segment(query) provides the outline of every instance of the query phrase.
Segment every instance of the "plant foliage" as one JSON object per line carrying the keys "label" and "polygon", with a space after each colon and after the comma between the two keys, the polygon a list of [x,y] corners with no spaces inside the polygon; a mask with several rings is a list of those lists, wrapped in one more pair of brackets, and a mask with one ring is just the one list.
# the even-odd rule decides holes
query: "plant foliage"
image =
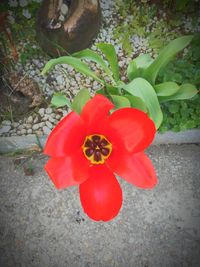
{"label": "plant foliage", "polygon": [[[122,80],[121,82],[117,57],[114,46],[104,43],[99,43],[98,46],[104,57],[102,57],[95,52],[89,49],[84,50],[75,54],[72,56],[66,56],[50,60],[45,66],[42,72],[44,74],[51,70],[56,64],[68,64],[74,67],[78,71],[96,80],[102,84],[102,88],[97,93],[103,94],[109,98],[115,104],[116,108],[127,107],[135,107],[148,113],[158,129],[162,123],[163,119],[163,114],[160,105],[161,102],[165,102],[173,100],[185,99],[189,99],[195,96],[198,92],[195,85],[191,84],[190,82],[184,83],[167,80],[163,80],[157,83],[159,73],[174,57],[190,43],[193,37],[189,35],[178,38],[170,42],[160,53],[157,58],[153,59],[148,55],[143,55],[139,56],[132,61],[130,63],[127,70],[127,75],[129,79],[129,83],[125,84]],[[72,105],[73,109],[79,113],[83,105],[89,99],[89,95],[85,90],[80,92]],[[86,59],[93,61],[100,66],[105,73],[100,78],[89,68],[89,64],[81,61]],[[106,75],[110,80],[104,78]]]}

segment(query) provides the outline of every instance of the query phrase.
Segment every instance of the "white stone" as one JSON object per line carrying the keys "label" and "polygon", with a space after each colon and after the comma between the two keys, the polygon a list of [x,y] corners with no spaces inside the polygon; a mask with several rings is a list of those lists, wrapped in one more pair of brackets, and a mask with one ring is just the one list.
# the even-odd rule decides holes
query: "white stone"
{"label": "white stone", "polygon": [[51,131],[47,126],[44,126],[43,129],[44,134],[49,135]]}
{"label": "white stone", "polygon": [[21,132],[21,134],[26,134],[26,129],[22,129]]}
{"label": "white stone", "polygon": [[68,113],[68,111],[64,110],[63,113],[63,117],[67,115]]}
{"label": "white stone", "polygon": [[39,124],[41,128],[44,126],[45,126],[45,122],[40,122]]}
{"label": "white stone", "polygon": [[26,124],[25,127],[27,129],[31,129],[32,127],[32,125],[30,124]]}
{"label": "white stone", "polygon": [[51,129],[53,128],[53,126],[51,122],[47,121],[46,122],[46,126]]}
{"label": "white stone", "polygon": [[22,13],[24,17],[25,16],[28,20],[29,19],[31,18],[31,14],[28,9],[23,9]]}
{"label": "white stone", "polygon": [[33,117],[31,116],[30,115],[27,119],[27,123],[32,123],[33,121]]}
{"label": "white stone", "polygon": [[0,127],[0,134],[8,133],[10,131],[11,127],[10,125],[2,125],[4,126]]}
{"label": "white stone", "polygon": [[66,4],[62,4],[61,8],[61,12],[64,16],[65,15],[68,13],[68,6]]}
{"label": "white stone", "polygon": [[58,121],[61,117],[58,113],[55,118],[56,118]]}
{"label": "white stone", "polygon": [[11,125],[11,121],[7,120],[3,120],[5,121],[2,121],[2,125],[7,125],[5,126]]}
{"label": "white stone", "polygon": [[42,119],[44,121],[48,120],[49,119],[49,115],[46,114]]}
{"label": "white stone", "polygon": [[61,14],[59,17],[59,21],[63,22],[65,19],[65,17]]}
{"label": "white stone", "polygon": [[33,123],[37,123],[38,121],[38,117],[35,117],[34,121],[33,122]]}
{"label": "white stone", "polygon": [[22,124],[20,125],[19,125],[18,129],[20,130],[24,129],[24,125]]}
{"label": "white stone", "polygon": [[32,134],[32,129],[28,129],[27,132],[27,134]]}
{"label": "white stone", "polygon": [[[55,123],[55,119],[53,117],[49,117],[49,121],[53,123]],[[53,114],[52,113],[52,115],[53,115]]]}
{"label": "white stone", "polygon": [[61,75],[60,75],[56,77],[56,80],[58,84],[63,84],[64,82],[63,76]]}
{"label": "white stone", "polygon": [[20,123],[14,122],[13,121],[12,126],[15,128],[17,128],[19,124]]}
{"label": "white stone", "polygon": [[41,117],[43,117],[45,113],[45,109],[44,108],[40,108],[38,112],[39,113]]}
{"label": "white stone", "polygon": [[52,108],[48,107],[46,110],[46,114],[51,114],[52,112]]}
{"label": "white stone", "polygon": [[40,126],[39,124],[36,124],[32,126],[33,131],[34,130],[38,130]]}

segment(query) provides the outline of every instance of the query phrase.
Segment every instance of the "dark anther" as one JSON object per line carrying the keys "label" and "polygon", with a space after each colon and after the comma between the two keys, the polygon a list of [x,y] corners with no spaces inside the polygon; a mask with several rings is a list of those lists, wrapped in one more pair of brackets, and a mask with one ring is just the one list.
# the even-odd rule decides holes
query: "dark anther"
{"label": "dark anther", "polygon": [[108,145],[109,143],[104,139],[100,142],[100,146],[103,146],[101,147]]}
{"label": "dark anther", "polygon": [[87,148],[85,152],[88,157],[92,156],[94,152],[94,149],[90,148],[88,148],[88,150]]}
{"label": "dark anther", "polygon": [[109,149],[107,148],[101,148],[101,153],[105,156],[107,156],[109,153]]}
{"label": "dark anther", "polygon": [[93,138],[92,139],[94,143],[98,144],[101,138],[99,137],[101,136],[95,135],[91,137]]}
{"label": "dark anther", "polygon": [[101,161],[101,154],[100,150],[96,150],[94,154],[94,159],[96,162]]}
{"label": "dark anther", "polygon": [[94,144],[91,140],[87,139],[87,141],[85,143],[85,147],[87,147],[94,148]]}

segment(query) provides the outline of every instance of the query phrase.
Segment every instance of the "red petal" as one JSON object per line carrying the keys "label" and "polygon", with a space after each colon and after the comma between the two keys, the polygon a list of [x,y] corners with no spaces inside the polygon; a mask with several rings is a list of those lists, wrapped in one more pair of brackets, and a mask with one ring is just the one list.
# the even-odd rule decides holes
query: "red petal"
{"label": "red petal", "polygon": [[84,140],[86,134],[84,124],[79,115],[74,112],[70,112],[66,117],[62,119],[52,131],[49,136],[44,149],[44,153],[51,156],[56,157],[62,157],[68,155],[72,153],[83,144]]}
{"label": "red petal", "polygon": [[142,152],[135,154],[125,153],[125,152],[120,154],[120,150],[117,158],[117,152],[114,157],[107,160],[107,163],[112,170],[113,172],[117,173],[120,177],[124,179],[128,182],[136,186],[141,188],[148,189],[153,188],[157,183],[157,177],[153,166],[149,158]]}
{"label": "red petal", "polygon": [[81,184],[79,188],[80,194],[80,199],[84,210],[87,215],[92,219],[96,221],[102,220],[104,221],[108,221],[115,217],[118,213],[121,207],[122,203],[122,191],[119,184],[117,180],[111,171],[103,165],[99,165],[97,166],[92,166],[90,170],[89,177],[86,181]]}
{"label": "red petal", "polygon": [[88,125],[90,132],[90,133],[96,130],[97,130],[97,125],[100,121],[105,119],[109,113],[109,112],[114,106],[112,102],[102,95],[95,95],[91,100],[87,102],[82,111],[80,115],[81,115],[81,117]]}
{"label": "red petal", "polygon": [[50,158],[46,164],[45,167],[46,172],[47,172],[54,184],[57,189],[61,189],[78,184],[74,179],[71,162],[71,159],[68,157],[64,157],[66,158]]}
{"label": "red petal", "polygon": [[120,137],[120,139],[124,141],[123,142],[127,151],[132,152],[138,152],[142,151],[148,147],[151,143],[153,141],[156,130],[155,126],[153,122],[148,116],[148,115],[141,111],[133,108],[122,108],[112,113],[110,117],[108,119],[108,123],[116,132]]}
{"label": "red petal", "polygon": [[84,181],[88,178],[89,170],[89,164],[88,160],[84,157],[83,153],[80,149],[79,151],[75,153],[70,157],[54,158],[50,158],[46,164],[45,169],[48,174],[53,182],[56,188],[61,189],[66,188],[66,187],[79,184]]}
{"label": "red petal", "polygon": [[89,172],[90,163],[86,158],[81,148],[77,151],[71,157],[72,161],[72,165],[74,178],[76,181],[80,183],[84,181],[88,178]]}

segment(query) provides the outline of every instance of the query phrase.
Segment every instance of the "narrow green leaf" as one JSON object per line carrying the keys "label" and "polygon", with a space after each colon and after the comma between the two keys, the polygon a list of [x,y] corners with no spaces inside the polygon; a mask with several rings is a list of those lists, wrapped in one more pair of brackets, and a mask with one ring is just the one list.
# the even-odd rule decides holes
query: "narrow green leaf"
{"label": "narrow green leaf", "polygon": [[149,66],[144,72],[145,78],[152,84],[154,84],[158,73],[162,67],[164,67],[174,56],[188,45],[191,41],[193,37],[194,36],[189,35],[187,36],[180,37],[170,42],[167,46],[163,48],[158,56]]}
{"label": "narrow green leaf", "polygon": [[124,95],[124,97],[128,98],[128,99],[130,103],[132,108],[135,108],[145,112],[146,113],[148,113],[148,109],[146,105],[142,99],[138,97],[131,95]]}
{"label": "narrow green leaf", "polygon": [[133,80],[135,78],[144,76],[143,75],[143,71],[151,64],[153,60],[151,56],[148,54],[144,54],[139,56],[130,62],[128,67],[127,70],[127,74],[129,81]]}
{"label": "narrow green leaf", "polygon": [[51,100],[51,104],[56,107],[58,108],[60,107],[67,106],[71,108],[71,104],[69,99],[64,95],[60,93],[55,93],[52,98]]}
{"label": "narrow green leaf", "polygon": [[129,80],[130,81],[131,81],[135,78],[139,76],[139,72],[135,61],[133,59],[129,64],[127,70],[127,76]]}
{"label": "narrow green leaf", "polygon": [[71,106],[72,110],[78,113],[79,114],[81,113],[82,109],[87,102],[89,99],[90,101],[90,95],[88,90],[84,88],[80,90],[80,91],[75,97],[73,101]]}
{"label": "narrow green leaf", "polygon": [[112,77],[112,73],[110,69],[109,68],[106,63],[97,53],[90,49],[87,49],[83,50],[79,52],[77,52],[71,55],[77,58],[90,60],[96,63],[104,70],[107,75]]}
{"label": "narrow green leaf", "polygon": [[115,106],[114,110],[119,109],[125,107],[131,107],[129,100],[127,98],[123,96],[115,95],[111,95],[112,99],[113,102]]}
{"label": "narrow green leaf", "polygon": [[165,82],[154,86],[154,88],[156,92],[157,96],[169,96],[175,94],[179,89],[179,85],[177,83],[173,82]]}
{"label": "narrow green leaf", "polygon": [[79,59],[74,57],[68,56],[65,56],[49,60],[46,64],[41,74],[43,75],[50,71],[52,68],[59,64],[67,64],[73,66],[75,70],[80,72],[86,75],[87,76],[91,77],[101,83],[104,84],[104,81],[97,77],[95,73],[89,68],[87,64],[83,62]]}
{"label": "narrow green leaf", "polygon": [[105,56],[105,57],[109,63],[113,74],[114,80],[117,82],[119,79],[119,68],[117,56],[114,46],[112,44],[102,43],[98,43],[97,46]]}
{"label": "narrow green leaf", "polygon": [[149,115],[154,122],[156,126],[157,130],[161,124],[163,119],[163,115],[159,104],[157,96],[154,89],[150,83],[144,79],[142,78],[136,78],[128,84],[123,87],[123,89],[129,93],[134,96],[136,96],[142,99],[147,107],[149,112]]}
{"label": "narrow green leaf", "polygon": [[182,84],[179,88],[179,90],[174,94],[170,96],[160,96],[159,99],[160,102],[166,102],[172,100],[180,100],[189,99],[196,95],[198,92],[198,91],[194,85],[190,84]]}

